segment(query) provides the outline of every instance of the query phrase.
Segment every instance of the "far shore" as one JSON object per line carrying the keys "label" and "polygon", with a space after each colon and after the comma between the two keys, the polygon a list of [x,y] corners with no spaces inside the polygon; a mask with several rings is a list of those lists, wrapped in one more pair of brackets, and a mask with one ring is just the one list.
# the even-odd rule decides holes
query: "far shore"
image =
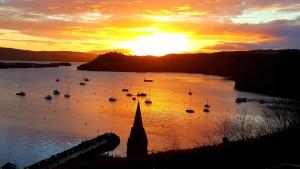
{"label": "far shore", "polygon": [[71,63],[64,62],[52,63],[37,63],[21,62],[0,62],[0,69],[18,68],[43,68],[52,67],[67,66],[71,66]]}

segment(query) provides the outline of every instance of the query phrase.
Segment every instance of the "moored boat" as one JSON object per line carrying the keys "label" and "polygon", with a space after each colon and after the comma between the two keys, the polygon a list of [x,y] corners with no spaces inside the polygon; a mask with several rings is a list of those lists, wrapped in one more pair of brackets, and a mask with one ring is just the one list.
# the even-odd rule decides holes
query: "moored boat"
{"label": "moored boat", "polygon": [[49,100],[53,99],[52,98],[52,96],[48,95],[44,97],[44,99]]}
{"label": "moored boat", "polygon": [[57,90],[53,90],[53,94],[55,95],[59,95],[61,93]]}

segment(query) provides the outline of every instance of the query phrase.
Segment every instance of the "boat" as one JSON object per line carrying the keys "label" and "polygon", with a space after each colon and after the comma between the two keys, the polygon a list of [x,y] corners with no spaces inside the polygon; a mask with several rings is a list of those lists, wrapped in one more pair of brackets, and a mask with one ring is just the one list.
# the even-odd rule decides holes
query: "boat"
{"label": "boat", "polygon": [[240,103],[247,102],[249,100],[247,98],[237,97],[235,101],[236,103]]}
{"label": "boat", "polygon": [[130,93],[127,93],[126,96],[130,97],[134,96]]}
{"label": "boat", "polygon": [[109,100],[109,102],[116,102],[118,100],[114,97],[110,97]]}
{"label": "boat", "polygon": [[194,110],[192,109],[187,109],[186,112],[189,113],[194,113]]}
{"label": "boat", "polygon": [[86,82],[87,82],[91,81],[87,78],[84,78],[85,83]]}
{"label": "boat", "polygon": [[59,95],[61,93],[57,90],[53,90],[53,94],[55,95]]}
{"label": "boat", "polygon": [[204,107],[203,112],[209,113],[210,112],[209,108],[205,108]]}
{"label": "boat", "polygon": [[70,94],[65,94],[64,97],[66,98],[70,98]]}
{"label": "boat", "polygon": [[57,77],[56,82],[59,82],[61,80],[58,78]]}
{"label": "boat", "polygon": [[52,96],[48,95],[45,97],[43,97],[47,100],[51,100],[52,98]]}
{"label": "boat", "polygon": [[144,82],[155,82],[153,80],[149,79],[144,79]]}
{"label": "boat", "polygon": [[186,109],[186,113],[194,113],[194,111],[191,107],[191,94],[190,97],[190,108],[188,109]]}
{"label": "boat", "polygon": [[86,78],[82,77],[80,83],[78,83],[82,86],[86,85],[86,84],[85,81],[84,83],[85,79]]}
{"label": "boat", "polygon": [[113,90],[113,96],[109,98],[109,102],[116,102],[117,100],[114,96],[114,88]]}
{"label": "boat", "polygon": [[147,95],[148,94],[141,92],[143,93],[138,93],[137,96],[140,97],[146,97]]}
{"label": "boat", "polygon": [[130,90],[125,88],[124,88],[123,87],[122,92],[128,92]]}
{"label": "boat", "polygon": [[207,103],[205,104],[204,105],[205,108],[209,108],[212,107],[208,104],[208,100],[207,98]]}
{"label": "boat", "polygon": [[26,96],[26,93],[22,91],[18,92],[17,91],[16,95],[21,96]]}
{"label": "boat", "polygon": [[64,97],[66,98],[70,98],[70,94],[69,83],[68,84],[68,89],[67,93],[65,93]]}
{"label": "boat", "polygon": [[18,85],[18,87],[20,90],[20,92],[17,92],[16,95],[19,96],[26,96],[26,94],[22,89],[22,85]]}
{"label": "boat", "polygon": [[148,98],[145,102],[145,104],[152,104],[152,101],[149,99]]}
{"label": "boat", "polygon": [[192,95],[192,92],[190,88],[190,91],[187,93],[190,95]]}

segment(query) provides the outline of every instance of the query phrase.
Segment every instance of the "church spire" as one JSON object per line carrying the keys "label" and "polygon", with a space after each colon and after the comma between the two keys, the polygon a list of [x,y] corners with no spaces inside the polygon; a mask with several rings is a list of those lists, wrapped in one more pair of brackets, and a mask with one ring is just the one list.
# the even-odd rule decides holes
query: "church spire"
{"label": "church spire", "polygon": [[142,126],[143,128],[142,116],[141,115],[140,104],[138,101],[138,103],[135,116],[133,127],[137,127]]}
{"label": "church spire", "polygon": [[130,135],[128,139],[127,146],[127,154],[128,156],[137,155],[146,155],[147,153],[147,148],[148,142],[145,130],[143,126],[142,118],[141,114],[140,105],[138,101],[134,122],[133,125],[131,129]]}

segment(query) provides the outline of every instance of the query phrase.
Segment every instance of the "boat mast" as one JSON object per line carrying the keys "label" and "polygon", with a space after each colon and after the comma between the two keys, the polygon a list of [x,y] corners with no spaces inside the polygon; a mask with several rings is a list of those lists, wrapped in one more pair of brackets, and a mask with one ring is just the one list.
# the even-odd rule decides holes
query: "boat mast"
{"label": "boat mast", "polygon": [[191,94],[190,96],[190,111],[191,109]]}
{"label": "boat mast", "polygon": [[68,93],[66,94],[70,94],[70,90],[69,81],[68,83]]}

